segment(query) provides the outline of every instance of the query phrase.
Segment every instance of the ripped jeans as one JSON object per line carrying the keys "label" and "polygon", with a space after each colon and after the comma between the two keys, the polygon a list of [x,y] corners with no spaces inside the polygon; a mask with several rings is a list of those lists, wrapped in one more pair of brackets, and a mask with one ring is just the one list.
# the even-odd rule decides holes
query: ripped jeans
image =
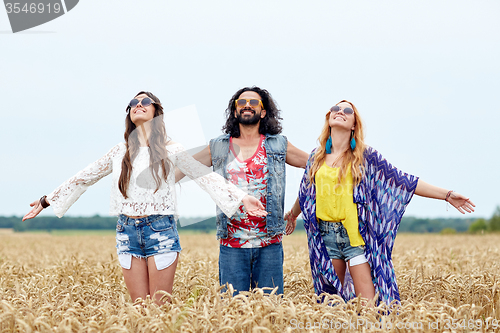
{"label": "ripped jeans", "polygon": [[130,269],[131,261],[131,257],[142,258],[147,258],[154,255],[157,268],[159,270],[166,268],[177,258],[177,254],[181,250],[175,217],[172,215],[151,215],[143,218],[135,219],[129,217],[125,215],[120,215],[116,227],[116,247],[119,260],[122,267],[126,269]]}

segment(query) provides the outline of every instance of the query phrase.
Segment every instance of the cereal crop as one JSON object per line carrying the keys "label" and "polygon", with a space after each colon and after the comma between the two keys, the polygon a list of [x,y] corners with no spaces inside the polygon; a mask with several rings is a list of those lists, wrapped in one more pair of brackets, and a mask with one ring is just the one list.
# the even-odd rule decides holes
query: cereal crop
{"label": "cereal crop", "polygon": [[[481,332],[498,331],[500,316],[500,235],[397,235],[393,258],[402,301],[400,307],[388,313],[383,305],[376,307],[363,306],[358,298],[347,303],[336,297],[319,302],[313,291],[308,255],[306,234],[300,233],[285,237],[284,296],[266,295],[260,290],[233,297],[229,291],[221,294],[218,284],[218,244],[213,234],[181,234],[182,253],[177,271],[171,303],[158,307],[148,299],[132,302],[127,292],[116,256],[114,235],[108,234],[56,235],[45,233],[14,233],[0,232],[0,332],[323,332],[331,331],[354,332],[364,331],[373,332],[389,331],[398,332]],[[327,302],[336,302],[337,306],[330,306]]]}

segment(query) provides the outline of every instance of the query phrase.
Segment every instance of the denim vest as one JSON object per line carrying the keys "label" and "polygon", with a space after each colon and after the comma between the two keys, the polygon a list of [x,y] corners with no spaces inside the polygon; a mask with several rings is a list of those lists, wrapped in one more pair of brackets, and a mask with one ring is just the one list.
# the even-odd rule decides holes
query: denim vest
{"label": "denim vest", "polygon": [[[266,190],[266,209],[268,214],[266,217],[267,235],[272,237],[278,234],[283,234],[285,230],[284,213],[284,203],[286,176],[285,166],[287,147],[288,142],[286,137],[281,135],[269,135],[265,134],[264,145],[266,150],[268,173],[268,182]],[[229,133],[214,139],[210,140],[210,150],[214,171],[227,179],[226,169],[227,169],[229,149]],[[227,226],[228,218],[217,206],[217,239],[228,237],[228,231]]]}

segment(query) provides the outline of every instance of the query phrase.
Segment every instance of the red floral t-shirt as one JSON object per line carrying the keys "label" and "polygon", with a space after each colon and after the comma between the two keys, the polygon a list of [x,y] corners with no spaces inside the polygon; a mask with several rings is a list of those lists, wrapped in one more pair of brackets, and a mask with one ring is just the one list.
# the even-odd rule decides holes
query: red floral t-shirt
{"label": "red floral t-shirt", "polygon": [[[264,145],[264,135],[261,135],[260,143],[254,155],[248,159],[244,161],[238,159],[233,147],[232,138],[230,138],[230,154],[229,158],[231,162],[227,166],[227,179],[241,189],[249,194],[259,199],[266,208],[266,191],[268,179],[267,157]],[[235,248],[255,248],[267,246],[271,244],[281,242],[283,235],[278,235],[271,237],[267,237],[266,217],[261,217],[249,216],[242,204],[237,211],[228,221],[228,238],[219,240],[222,245]]]}

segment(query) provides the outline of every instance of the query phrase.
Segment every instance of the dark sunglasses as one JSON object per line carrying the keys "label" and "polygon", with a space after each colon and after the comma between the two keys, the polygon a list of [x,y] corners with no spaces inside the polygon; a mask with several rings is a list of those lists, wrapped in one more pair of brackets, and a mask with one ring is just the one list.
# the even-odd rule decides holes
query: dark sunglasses
{"label": "dark sunglasses", "polygon": [[[354,112],[352,108],[348,107],[344,109],[343,108],[343,112],[346,114],[353,114]],[[330,110],[332,112],[338,112],[340,111],[340,107],[336,105],[337,106],[333,106]]]}
{"label": "dark sunglasses", "polygon": [[133,108],[136,107],[140,102],[143,107],[147,107],[151,105],[151,104],[155,104],[155,103],[151,98],[147,97],[140,100],[139,100],[135,98],[130,101],[128,105],[131,108]]}
{"label": "dark sunglasses", "polygon": [[235,101],[236,106],[239,107],[245,107],[248,102],[251,107],[256,107],[260,105],[263,109],[263,105],[261,100],[255,99],[239,99]]}

